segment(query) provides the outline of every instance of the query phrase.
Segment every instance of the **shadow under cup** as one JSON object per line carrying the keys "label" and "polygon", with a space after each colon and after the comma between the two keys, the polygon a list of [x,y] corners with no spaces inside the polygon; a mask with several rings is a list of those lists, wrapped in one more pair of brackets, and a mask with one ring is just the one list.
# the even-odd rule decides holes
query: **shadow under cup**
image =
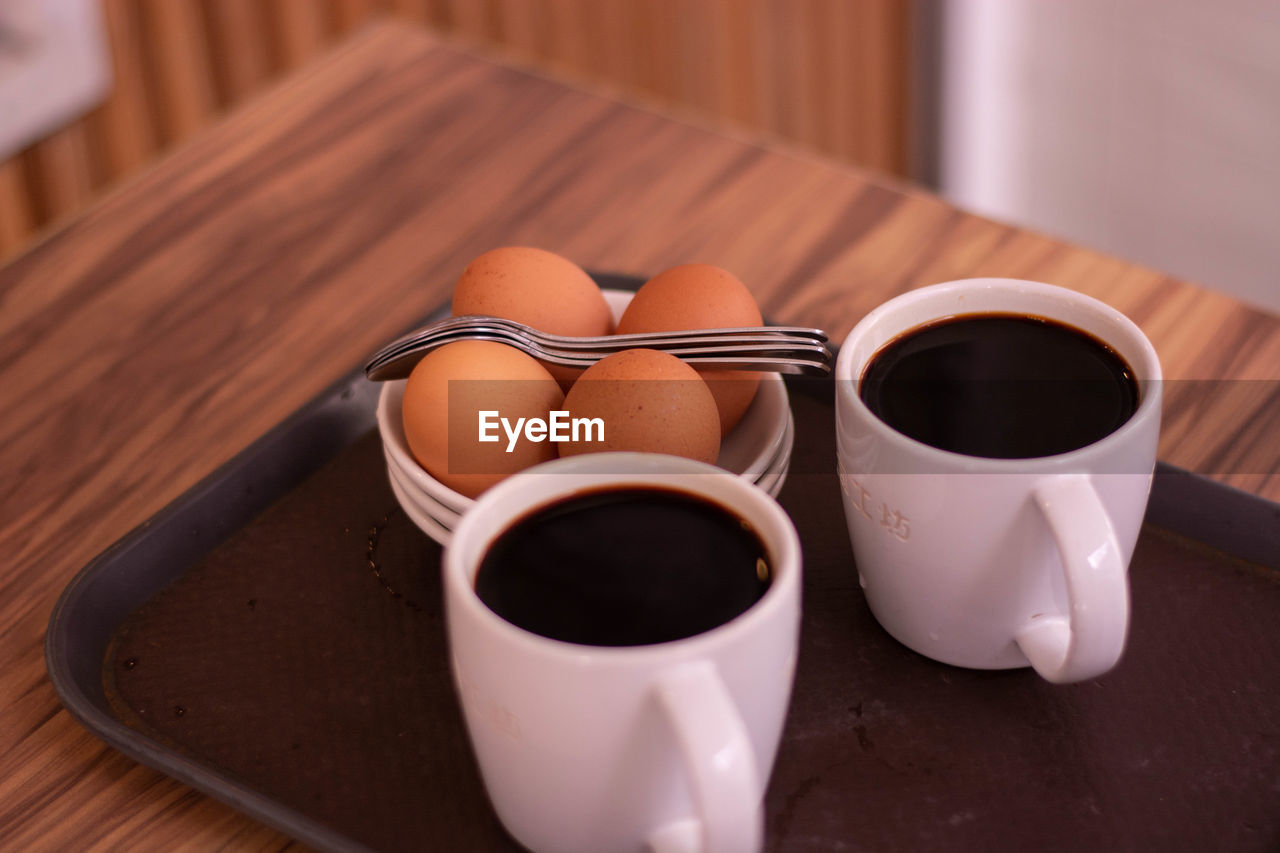
{"label": "shadow under cup", "polygon": [[[780,738],[793,678],[799,633],[801,560],[798,537],[786,514],[767,494],[738,477],[702,463],[654,454],[598,453],[558,460],[513,476],[486,492],[464,517],[444,555],[445,603],[453,670],[469,734],[491,803],[508,832],[532,850],[600,851],[674,847],[703,840],[710,849],[758,850],[762,835],[761,801]],[[474,588],[476,573],[493,542],[522,517],[575,495],[633,487],[685,493],[720,507],[750,524],[765,547],[773,578],[762,596],[741,614],[709,630],[685,638],[648,645],[596,646],[549,639],[506,622],[482,601]]]}
{"label": "shadow under cup", "polygon": [[[1128,622],[1127,568],[1143,517],[1154,471],[1161,405],[1161,370],[1154,348],[1134,323],[1107,304],[1062,287],[1010,279],[972,279],[925,287],[890,300],[867,315],[844,340],[836,364],[837,461],[854,556],[869,605],[880,624],[900,642],[936,660],[966,667],[996,669],[1031,665],[1051,681],[1076,681],[1110,670],[1123,651]],[[991,458],[942,450],[899,432],[875,415],[859,394],[867,366],[889,345],[921,327],[949,318],[992,314],[1040,317],[1082,332],[1109,347],[1132,369],[1138,392],[1137,410],[1114,431],[1079,448],[1031,458]]]}

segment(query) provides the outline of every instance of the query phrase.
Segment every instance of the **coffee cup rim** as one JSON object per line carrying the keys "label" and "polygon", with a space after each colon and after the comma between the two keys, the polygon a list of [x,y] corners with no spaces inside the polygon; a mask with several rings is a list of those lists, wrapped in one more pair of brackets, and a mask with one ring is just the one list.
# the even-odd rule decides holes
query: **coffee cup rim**
{"label": "coffee cup rim", "polygon": [[[739,477],[713,465],[670,455],[634,452],[600,452],[547,461],[506,478],[482,494],[462,518],[441,558],[449,607],[455,603],[523,651],[561,657],[569,656],[584,663],[597,658],[621,665],[645,665],[669,656],[696,657],[728,644],[785,608],[789,590],[799,591],[802,558],[798,536],[789,516],[768,493]],[[746,610],[726,622],[692,636],[658,643],[633,646],[592,646],[545,637],[511,623],[489,608],[475,591],[474,579],[480,557],[510,523],[554,502],[606,487],[657,486],[683,492],[713,503],[751,522],[770,556],[775,576],[763,596]],[[569,488],[539,488],[566,474],[575,475]],[[693,486],[710,483],[716,494]],[[493,523],[494,512],[502,513],[501,521]],[[482,536],[479,544],[469,541]]]}
{"label": "coffee cup rim", "polygon": [[[1092,296],[1057,285],[1015,278],[982,277],[954,280],[913,289],[883,302],[864,316],[842,340],[834,371],[837,417],[843,412],[854,412],[871,423],[888,440],[926,462],[936,462],[942,470],[1002,473],[1032,473],[1076,470],[1084,460],[1126,441],[1131,434],[1146,429],[1148,420],[1160,418],[1162,402],[1162,368],[1153,345],[1136,323],[1117,309]],[[878,350],[854,365],[854,344],[888,316],[924,301],[948,298],[960,292],[1000,290],[1061,300],[1091,312],[1124,331],[1142,356],[1142,364],[1137,364],[1124,352],[1120,353],[1135,371],[1140,393],[1139,406],[1123,425],[1095,442],[1061,453],[1043,456],[1011,459],[975,456],[937,448],[899,432],[873,413],[857,392],[865,366]],[[989,308],[937,313],[914,321],[893,333],[890,339],[938,319],[991,312]],[[1071,318],[1058,317],[1052,310],[1037,310],[1036,314],[1075,326]],[[1114,341],[1104,340],[1107,345],[1121,351]]]}

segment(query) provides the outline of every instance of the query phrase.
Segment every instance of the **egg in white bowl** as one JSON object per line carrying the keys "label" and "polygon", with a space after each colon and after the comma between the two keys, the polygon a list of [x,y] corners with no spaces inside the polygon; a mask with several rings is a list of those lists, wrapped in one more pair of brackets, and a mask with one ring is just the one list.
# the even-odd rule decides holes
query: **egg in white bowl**
{"label": "egg in white bowl", "polygon": [[[462,514],[475,504],[475,500],[447,486],[420,465],[410,450],[403,423],[403,408],[406,380],[384,382],[377,406],[377,421],[393,491],[410,518],[432,538],[443,544]],[[784,382],[777,373],[764,373],[753,401],[739,421],[722,439],[716,465],[759,485],[775,496],[785,478],[794,432],[789,401]],[[621,316],[634,295],[631,291],[605,289],[603,293],[616,320]]]}

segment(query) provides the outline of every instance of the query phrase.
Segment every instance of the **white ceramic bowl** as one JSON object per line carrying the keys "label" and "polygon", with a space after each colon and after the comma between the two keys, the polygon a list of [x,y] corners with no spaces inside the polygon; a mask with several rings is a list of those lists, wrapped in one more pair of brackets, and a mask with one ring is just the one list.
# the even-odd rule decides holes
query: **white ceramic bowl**
{"label": "white ceramic bowl", "polygon": [[[790,452],[787,435],[794,430],[786,387],[778,373],[768,373],[763,375],[756,397],[741,420],[723,439],[717,465],[754,483],[769,475],[777,475],[779,455],[785,445],[787,458]],[[419,465],[409,450],[402,423],[402,407],[406,379],[384,383],[377,407],[377,420],[389,472],[399,500],[402,493],[410,497],[415,512],[434,518],[437,527],[443,522],[450,530],[459,516],[474,504],[475,500],[447,487]],[[630,291],[605,290],[604,294],[617,321],[633,295]]]}
{"label": "white ceramic bowl", "polygon": [[388,478],[394,495],[405,513],[414,524],[436,542],[442,545],[448,545],[452,537],[452,526],[447,527],[439,521],[428,511],[419,504],[411,490],[406,488],[393,470]]}
{"label": "white ceramic bowl", "polygon": [[[389,475],[394,485],[404,492],[417,508],[434,519],[443,527],[451,530],[456,526],[462,513],[442,503],[429,493],[416,487],[413,477],[420,469],[419,465],[407,470],[399,460],[389,458],[387,463]],[[785,430],[772,456],[765,460],[766,464],[759,466],[759,471],[750,476],[744,473],[740,476],[754,483],[776,498],[789,467],[790,456],[794,441],[794,423],[788,416]]]}
{"label": "white ceramic bowl", "polygon": [[[409,475],[397,463],[389,462],[388,471],[393,491],[402,507],[413,522],[439,544],[448,545],[451,540],[453,531],[461,521],[462,514],[444,506],[429,495],[411,485]],[[774,456],[754,484],[772,497],[777,497],[786,481],[794,439],[794,424],[788,416],[787,428]]]}

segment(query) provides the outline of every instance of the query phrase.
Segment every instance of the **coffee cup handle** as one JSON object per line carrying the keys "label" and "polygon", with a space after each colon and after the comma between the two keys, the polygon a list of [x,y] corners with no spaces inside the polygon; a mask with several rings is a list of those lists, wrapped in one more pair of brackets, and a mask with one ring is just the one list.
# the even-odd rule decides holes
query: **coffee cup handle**
{"label": "coffee cup handle", "polygon": [[1109,671],[1119,659],[1125,646],[1129,616],[1129,595],[1126,565],[1112,523],[1087,474],[1069,474],[1050,477],[1037,485],[1033,495],[1049,525],[1061,555],[1069,607],[1068,614],[1037,614],[1017,633],[1016,642],[1033,667],[1044,679],[1058,684],[1090,679]]}
{"label": "coffee cup handle", "polygon": [[755,753],[743,721],[715,665],[705,660],[682,664],[660,673],[654,691],[676,736],[698,808],[697,819],[678,821],[658,828],[648,838],[649,849],[658,853],[744,853],[761,850],[763,841],[762,789]]}

